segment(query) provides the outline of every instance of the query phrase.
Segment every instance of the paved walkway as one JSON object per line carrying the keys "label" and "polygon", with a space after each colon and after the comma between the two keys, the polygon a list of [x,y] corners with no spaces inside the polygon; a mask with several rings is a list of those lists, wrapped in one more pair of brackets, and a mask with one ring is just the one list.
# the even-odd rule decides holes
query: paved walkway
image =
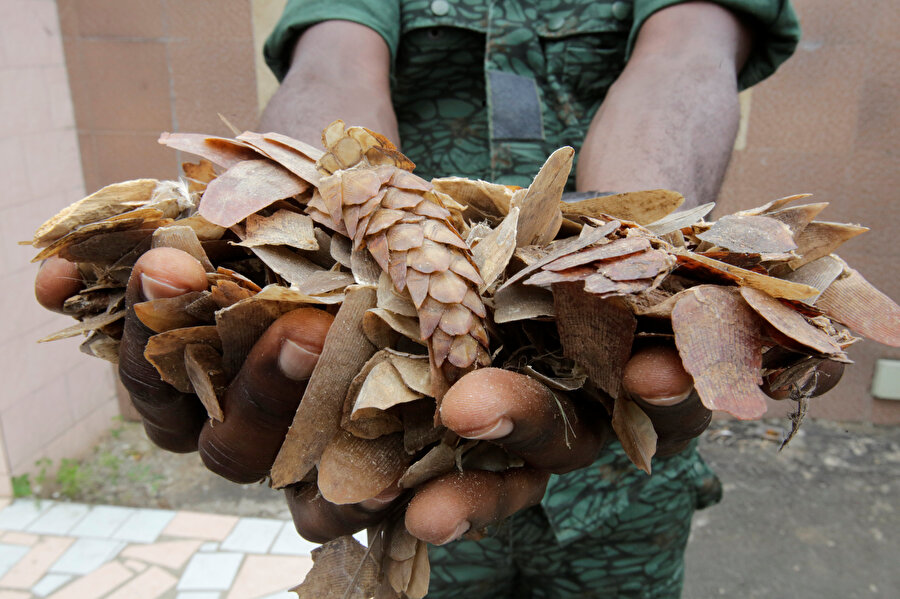
{"label": "paved walkway", "polygon": [[298,537],[290,521],[259,518],[243,518],[195,512],[66,503],[45,500],[19,499],[0,509],[0,599],[25,599],[36,597],[55,599],[297,599],[286,590],[301,582],[311,566],[310,551],[317,546]]}

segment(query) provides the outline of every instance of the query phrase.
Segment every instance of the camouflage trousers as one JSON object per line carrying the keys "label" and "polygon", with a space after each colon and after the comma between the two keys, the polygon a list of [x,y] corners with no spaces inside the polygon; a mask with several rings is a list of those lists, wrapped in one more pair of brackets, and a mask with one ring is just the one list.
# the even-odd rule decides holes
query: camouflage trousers
{"label": "camouflage trousers", "polygon": [[534,598],[657,599],[675,599],[680,598],[684,575],[684,554],[694,510],[719,501],[721,490],[718,481],[710,471],[704,482],[708,497],[699,497],[681,475],[635,494],[613,520],[566,543],[559,542],[541,505],[517,513],[492,530],[480,542],[463,540],[440,547],[428,547],[432,570],[428,599]]}

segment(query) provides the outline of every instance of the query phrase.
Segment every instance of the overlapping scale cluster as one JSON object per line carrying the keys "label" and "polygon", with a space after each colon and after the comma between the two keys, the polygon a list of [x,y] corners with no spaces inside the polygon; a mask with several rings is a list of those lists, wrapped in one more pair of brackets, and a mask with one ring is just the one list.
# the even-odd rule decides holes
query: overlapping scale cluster
{"label": "overlapping scale cluster", "polygon": [[466,243],[452,224],[454,200],[433,188],[432,184],[409,171],[415,166],[385,138],[361,127],[346,128],[338,121],[322,134],[327,151],[316,164],[323,175],[306,211],[313,220],[349,237],[357,250],[367,248],[400,293],[408,293],[418,312],[421,338],[427,342],[433,370],[440,370],[442,377],[433,377],[436,397],[442,396],[445,389],[467,371],[490,363],[488,335],[484,325],[486,310],[477,289],[483,282]]}

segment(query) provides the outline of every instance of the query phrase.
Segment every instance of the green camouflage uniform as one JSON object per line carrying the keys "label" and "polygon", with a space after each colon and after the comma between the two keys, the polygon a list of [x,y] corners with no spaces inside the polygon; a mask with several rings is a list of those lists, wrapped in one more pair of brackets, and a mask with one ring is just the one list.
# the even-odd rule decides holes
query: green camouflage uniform
{"label": "green camouflage uniform", "polygon": [[[564,144],[579,149],[592,118],[628,58],[640,26],[653,12],[685,0],[291,0],[265,47],[266,60],[279,79],[286,74],[295,40],[310,24],[333,19],[357,22],[377,31],[389,45],[392,59],[392,96],[404,152],[417,164],[416,172],[424,177],[457,175],[526,187],[550,153]],[[541,505],[514,515],[480,542],[462,541],[431,549],[432,575],[430,597],[555,597],[664,598],[679,597],[683,579],[683,555],[693,511],[719,501],[721,491],[718,480],[696,452],[696,443],[676,456],[654,460],[652,477],[633,468],[616,442],[591,467],[552,477]],[[742,89],[768,77],[793,51],[799,38],[799,24],[788,0],[713,0],[741,15],[755,30],[755,43],[748,61],[738,78]]]}

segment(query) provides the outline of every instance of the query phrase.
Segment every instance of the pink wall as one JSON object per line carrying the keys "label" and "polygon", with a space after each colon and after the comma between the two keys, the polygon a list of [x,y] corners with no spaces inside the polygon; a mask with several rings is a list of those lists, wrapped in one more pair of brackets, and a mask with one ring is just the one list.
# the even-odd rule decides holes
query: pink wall
{"label": "pink wall", "polygon": [[35,340],[70,323],[71,319],[43,311],[33,299],[33,277],[38,267],[29,263],[35,251],[16,242],[28,239],[45,218],[84,195],[80,157],[56,5],[53,0],[4,0],[0,5],[0,181],[4,181],[0,197],[0,275],[5,291],[0,297],[0,366],[4,383],[0,395],[0,446],[5,450],[0,459],[0,494],[8,490],[8,475],[30,470],[38,458],[76,457],[89,449],[117,412],[110,366],[98,360],[89,360],[78,351],[78,339],[38,345]]}

